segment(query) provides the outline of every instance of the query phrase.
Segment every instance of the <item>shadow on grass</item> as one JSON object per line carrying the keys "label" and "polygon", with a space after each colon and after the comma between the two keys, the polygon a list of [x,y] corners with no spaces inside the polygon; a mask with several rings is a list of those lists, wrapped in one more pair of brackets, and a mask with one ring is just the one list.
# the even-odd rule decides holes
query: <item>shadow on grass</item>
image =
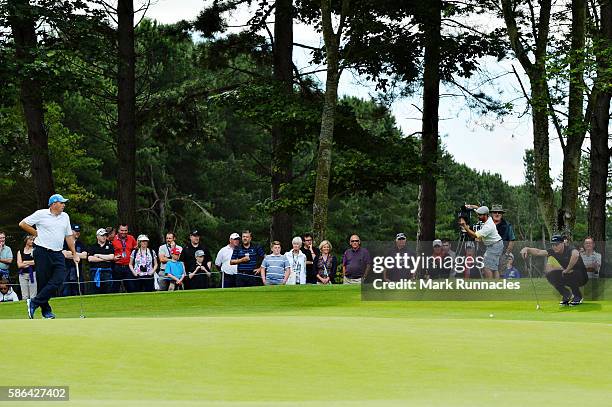
{"label": "shadow on grass", "polygon": [[602,305],[597,303],[584,303],[577,306],[566,306],[560,307],[559,312],[588,312],[601,311],[602,307]]}

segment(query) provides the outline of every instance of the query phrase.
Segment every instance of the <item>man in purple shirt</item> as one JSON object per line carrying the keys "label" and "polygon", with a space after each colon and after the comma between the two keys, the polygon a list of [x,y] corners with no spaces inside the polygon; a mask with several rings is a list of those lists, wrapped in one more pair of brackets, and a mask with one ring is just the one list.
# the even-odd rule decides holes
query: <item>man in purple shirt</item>
{"label": "man in purple shirt", "polygon": [[361,247],[360,239],[358,235],[352,235],[350,238],[350,248],[345,251],[342,260],[342,266],[344,278],[344,284],[361,284],[362,279],[366,277],[371,269],[372,265],[372,259],[367,249]]}

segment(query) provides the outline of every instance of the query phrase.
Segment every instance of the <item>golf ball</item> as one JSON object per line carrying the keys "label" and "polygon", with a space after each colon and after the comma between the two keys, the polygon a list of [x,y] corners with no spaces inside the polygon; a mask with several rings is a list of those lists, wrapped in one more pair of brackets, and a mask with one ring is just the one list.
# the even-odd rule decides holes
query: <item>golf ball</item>
{"label": "golf ball", "polygon": [[489,314],[489,317],[492,318],[494,317],[494,314]]}

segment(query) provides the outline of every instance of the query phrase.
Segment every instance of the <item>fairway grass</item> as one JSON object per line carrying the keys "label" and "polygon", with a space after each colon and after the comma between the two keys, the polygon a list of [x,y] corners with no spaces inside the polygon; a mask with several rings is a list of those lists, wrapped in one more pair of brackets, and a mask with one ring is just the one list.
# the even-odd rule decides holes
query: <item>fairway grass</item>
{"label": "fairway grass", "polygon": [[574,309],[560,308],[552,301],[543,303],[541,311],[535,311],[535,302],[361,302],[358,287],[307,287],[283,287],[121,295],[88,296],[83,299],[87,319],[79,319],[79,298],[53,299],[57,320],[25,320],[25,303],[1,304],[0,313],[8,351],[2,385],[70,385],[70,402],[51,405],[184,406],[200,405],[223,406],[397,406],[612,406],[612,302],[588,303]]}

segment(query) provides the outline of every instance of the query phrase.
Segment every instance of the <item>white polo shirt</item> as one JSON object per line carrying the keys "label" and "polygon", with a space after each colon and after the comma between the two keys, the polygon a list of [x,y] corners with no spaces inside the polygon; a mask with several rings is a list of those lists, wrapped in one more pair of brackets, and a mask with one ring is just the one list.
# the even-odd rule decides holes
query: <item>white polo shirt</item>
{"label": "white polo shirt", "polygon": [[230,265],[230,261],[234,250],[230,245],[228,245],[219,250],[215,262],[216,266],[221,268],[222,272],[228,274],[233,275],[237,274],[238,265]]}
{"label": "white polo shirt", "polygon": [[55,251],[61,251],[63,248],[65,237],[73,235],[69,215],[63,212],[58,215],[54,215],[49,209],[42,209],[35,212],[31,215],[22,220],[25,223],[36,228],[37,232],[37,236],[34,241],[35,245]]}
{"label": "white polo shirt", "polygon": [[497,228],[491,217],[488,217],[487,221],[483,225],[481,229],[476,232],[476,236],[487,246],[488,246],[502,240],[502,239],[498,232],[497,233]]}

